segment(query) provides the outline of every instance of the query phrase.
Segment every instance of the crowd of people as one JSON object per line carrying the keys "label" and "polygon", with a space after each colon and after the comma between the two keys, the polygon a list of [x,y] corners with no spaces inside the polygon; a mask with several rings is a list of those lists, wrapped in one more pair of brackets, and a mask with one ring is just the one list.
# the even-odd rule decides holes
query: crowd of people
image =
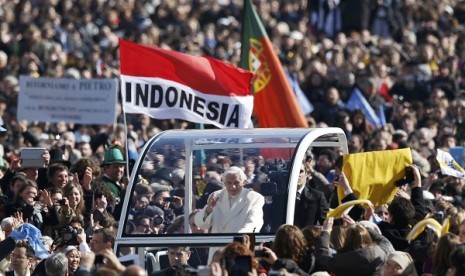
{"label": "crowd of people", "polygon": [[[169,266],[161,273],[179,273],[178,267],[197,266],[204,257],[212,261],[208,269],[214,275],[224,275],[225,261],[232,255],[250,257],[251,269],[259,274],[274,271],[304,275],[326,271],[338,275],[447,275],[464,275],[465,211],[464,180],[441,174],[435,158],[437,148],[448,152],[451,147],[465,146],[465,2],[458,0],[422,1],[402,0],[331,0],[253,1],[278,55],[291,81],[297,83],[314,107],[311,113],[305,114],[309,127],[339,126],[347,135],[350,153],[407,148],[411,149],[416,180],[398,190],[395,200],[386,205],[355,209],[341,220],[325,219],[329,206],[335,207],[334,185],[342,186],[347,200],[356,199],[336,162],[340,152],[329,149],[310,154],[302,165],[299,179],[295,226],[271,219],[275,210],[273,196],[262,192],[259,185],[268,181],[262,169],[268,163],[260,155],[250,155],[242,161],[237,155],[225,155],[220,152],[207,156],[207,173],[193,175],[196,196],[192,214],[183,214],[183,184],[185,165],[182,152],[170,149],[153,152],[143,168],[144,173],[134,191],[126,191],[128,179],[125,151],[133,162],[148,139],[163,130],[195,128],[193,123],[180,120],[157,120],[141,114],[124,117],[118,102],[116,125],[81,125],[63,122],[51,123],[17,120],[17,113],[20,76],[82,79],[119,77],[118,38],[195,55],[208,55],[235,65],[240,64],[242,0],[91,0],[0,0],[0,117],[3,128],[0,132],[1,222],[0,271],[12,275],[34,275],[108,273],[128,275],[143,275],[147,272],[136,266],[124,267],[112,250],[124,197],[130,197],[129,223],[124,231],[129,234],[162,234],[185,233],[184,218],[189,218],[192,233],[221,232],[224,227],[232,231],[241,231],[241,226],[219,225],[228,200],[232,211],[242,196],[254,202],[242,226],[248,225],[246,232],[276,233],[274,244],[261,246],[262,256],[254,255],[247,239],[227,245],[216,257],[197,248],[179,247],[168,249]],[[409,244],[405,237],[413,225],[428,216],[442,221],[447,218],[451,223],[448,233],[438,237],[427,230]],[[360,91],[376,114],[380,109],[386,118],[377,125],[363,111],[345,106],[355,91]],[[28,147],[43,148],[44,167],[25,167],[21,161],[21,151]],[[36,242],[29,234],[32,229],[39,229],[43,238]],[[45,259],[39,253],[45,250],[51,256]],[[100,266],[100,255],[107,262]],[[229,274],[241,273],[230,268]]]}

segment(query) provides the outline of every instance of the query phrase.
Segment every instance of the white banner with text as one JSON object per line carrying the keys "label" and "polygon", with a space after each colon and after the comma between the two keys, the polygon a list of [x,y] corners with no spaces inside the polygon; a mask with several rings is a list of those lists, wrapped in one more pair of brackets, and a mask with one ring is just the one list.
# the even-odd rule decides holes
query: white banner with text
{"label": "white banner with text", "polygon": [[33,78],[25,76],[20,76],[20,89],[18,99],[18,109],[17,114],[18,120],[22,120],[46,122],[65,122],[79,124],[114,124],[115,120],[118,84],[117,79],[65,79],[43,78]]}

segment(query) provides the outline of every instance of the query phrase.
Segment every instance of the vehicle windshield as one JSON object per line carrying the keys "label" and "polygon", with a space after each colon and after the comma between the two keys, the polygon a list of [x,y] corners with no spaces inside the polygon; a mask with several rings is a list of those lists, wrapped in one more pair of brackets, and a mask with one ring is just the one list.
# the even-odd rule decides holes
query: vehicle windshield
{"label": "vehicle windshield", "polygon": [[[261,229],[256,229],[256,233],[269,233],[274,234],[278,226],[285,223],[285,209],[290,163],[300,136],[290,137],[216,137],[196,137],[188,140],[171,136],[162,136],[152,143],[136,171],[135,184],[132,188],[124,231],[124,236],[157,235],[202,234],[207,232],[191,227],[186,229],[185,217],[192,216],[194,212],[205,207],[209,195],[213,192],[222,188],[221,174],[228,168],[232,166],[240,167],[244,171],[247,178],[244,188],[251,189],[263,195],[267,201],[279,201],[275,212],[264,218],[264,223]],[[191,189],[191,193],[186,193],[187,186]],[[186,184],[188,178],[191,184]],[[185,198],[190,195],[190,200]]]}

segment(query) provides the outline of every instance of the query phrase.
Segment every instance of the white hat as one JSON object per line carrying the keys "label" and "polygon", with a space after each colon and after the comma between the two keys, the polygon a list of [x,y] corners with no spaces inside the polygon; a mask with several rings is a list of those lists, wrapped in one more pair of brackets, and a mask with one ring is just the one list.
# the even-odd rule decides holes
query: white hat
{"label": "white hat", "polygon": [[78,248],[74,246],[67,246],[67,247],[63,249],[63,254],[65,254],[65,255],[74,250],[78,251]]}
{"label": "white hat", "polygon": [[408,135],[405,131],[401,129],[398,129],[394,131],[393,135],[399,135],[404,137],[408,137]]}
{"label": "white hat", "polygon": [[387,260],[389,260],[393,261],[399,265],[402,269],[403,276],[404,275],[416,275],[416,271],[413,265],[413,260],[410,254],[406,252],[399,251],[396,251],[389,253]]}

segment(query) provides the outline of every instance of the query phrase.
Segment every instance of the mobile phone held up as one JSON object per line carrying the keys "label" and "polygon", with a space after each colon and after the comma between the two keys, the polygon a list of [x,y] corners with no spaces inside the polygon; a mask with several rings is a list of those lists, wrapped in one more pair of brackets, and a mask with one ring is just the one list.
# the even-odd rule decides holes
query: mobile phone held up
{"label": "mobile phone held up", "polygon": [[258,258],[261,257],[266,257],[269,255],[262,249],[260,250],[255,250],[254,252],[254,256]]}

